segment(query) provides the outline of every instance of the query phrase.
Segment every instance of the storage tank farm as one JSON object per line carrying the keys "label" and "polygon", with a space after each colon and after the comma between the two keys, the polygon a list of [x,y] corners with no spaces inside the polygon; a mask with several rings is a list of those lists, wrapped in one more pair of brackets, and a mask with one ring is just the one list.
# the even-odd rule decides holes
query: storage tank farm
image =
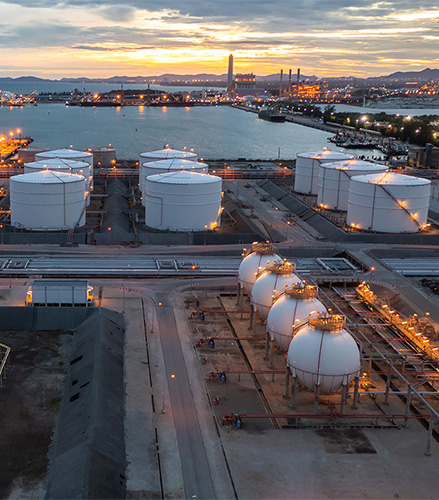
{"label": "storage tank farm", "polygon": [[65,230],[85,224],[86,184],[84,176],[68,173],[45,170],[38,172],[23,174],[11,177],[10,182],[11,212],[11,226],[32,230]]}
{"label": "storage tank farm", "polygon": [[347,216],[347,225],[355,229],[380,232],[397,233],[405,232],[410,233],[418,232],[428,226],[427,221],[430,196],[431,181],[425,179],[392,172],[387,173],[353,176],[350,181]]}
{"label": "storage tank farm", "polygon": [[340,211],[347,211],[348,205],[350,178],[354,176],[366,174],[382,173],[388,171],[387,166],[382,164],[365,161],[354,158],[346,161],[341,161],[330,163],[322,163],[319,167],[319,175],[317,203],[320,207],[331,210]]}
{"label": "storage tank farm", "polygon": [[276,294],[273,299],[273,304],[268,314],[266,328],[270,341],[275,342],[277,346],[287,351],[293,334],[293,329],[308,319],[310,313],[315,312],[327,312],[326,308],[318,299],[318,287],[304,283],[300,283],[287,286]]}
{"label": "storage tank farm", "polygon": [[222,181],[220,177],[196,172],[179,171],[153,175],[146,178],[142,200],[145,210],[145,224],[153,229],[176,231],[203,231],[215,229],[220,224],[222,192]]}
{"label": "storage tank farm", "polygon": [[75,161],[85,162],[90,165],[90,189],[93,190],[93,154],[89,152],[85,151],[80,151],[66,148],[64,149],[52,150],[38,153],[34,156],[36,161],[58,158]]}
{"label": "storage tank farm", "polygon": [[208,174],[208,166],[207,164],[191,160],[187,160],[179,158],[171,158],[162,160],[147,162],[140,165],[139,170],[139,189],[143,194],[145,181],[146,177],[157,174],[181,171],[188,171]]}
{"label": "storage tank farm", "polygon": [[344,153],[332,151],[325,147],[322,151],[318,152],[302,153],[298,153],[296,158],[295,181],[294,190],[299,193],[304,194],[317,195],[319,187],[319,175],[320,165],[324,163],[343,161],[346,161],[354,157]]}
{"label": "storage tank farm", "polygon": [[91,171],[89,163],[70,160],[66,160],[61,158],[55,158],[48,160],[43,160],[27,163],[24,166],[24,174],[48,170],[58,172],[62,172],[71,173],[85,177],[86,187],[87,205],[90,205],[90,196],[89,198]]}
{"label": "storage tank farm", "polygon": [[297,379],[304,388],[315,392],[317,403],[319,394],[330,394],[338,391],[342,388],[345,395],[349,383],[358,375],[361,366],[359,349],[355,340],[345,328],[346,317],[338,314],[324,313],[315,312],[310,315],[307,323],[294,334],[289,346],[287,358],[287,366],[291,373],[293,380],[292,401]]}
{"label": "storage tank farm", "polygon": [[[258,313],[260,319],[265,320],[273,303],[273,297],[275,293],[284,290],[285,286],[288,285],[303,283],[301,279],[295,274],[296,268],[295,264],[288,262],[270,264],[264,268],[257,274],[256,279],[251,292],[251,311]],[[253,317],[251,317],[251,322],[253,321]]]}
{"label": "storage tank farm", "polygon": [[258,273],[269,264],[281,263],[285,260],[277,254],[275,248],[272,244],[263,242],[253,242],[251,249],[244,249],[243,254],[242,253],[243,259],[239,267],[237,279],[239,288],[239,303],[242,303],[242,298],[244,293],[250,295]]}

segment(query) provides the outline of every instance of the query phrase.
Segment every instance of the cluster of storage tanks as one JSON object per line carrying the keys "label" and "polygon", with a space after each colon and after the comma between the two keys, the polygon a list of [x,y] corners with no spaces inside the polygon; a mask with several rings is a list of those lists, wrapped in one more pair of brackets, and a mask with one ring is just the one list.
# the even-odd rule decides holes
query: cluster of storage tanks
{"label": "cluster of storage tanks", "polygon": [[86,207],[89,202],[89,194],[93,187],[93,155],[89,152],[77,151],[70,149],[62,149],[49,151],[43,150],[30,152],[36,154],[24,157],[33,161],[25,162],[23,174],[10,177],[11,226],[32,230],[65,230],[84,225],[86,216],[85,211]]}
{"label": "cluster of storage tanks", "polygon": [[182,151],[166,148],[162,150],[141,153],[139,164],[139,187],[142,194],[142,203],[145,208],[145,222],[147,226],[160,230],[183,231],[202,231],[216,228],[220,223],[222,191],[222,179],[216,176],[209,175],[207,165],[197,161],[197,154],[187,151]]}
{"label": "cluster of storage tanks", "polygon": [[287,365],[294,380],[298,380],[302,386],[317,393],[332,393],[346,387],[360,371],[360,352],[355,340],[345,328],[345,318],[327,311],[326,307],[319,301],[317,287],[308,285],[297,276],[294,264],[284,261],[270,244],[254,243],[251,250],[244,252],[243,259],[238,272],[241,302],[245,292],[248,296],[251,306],[251,324],[255,321],[255,315],[266,321],[267,343],[266,348],[271,351],[272,356],[274,344],[287,352]]}
{"label": "cluster of storage tanks", "polygon": [[302,153],[297,155],[295,179],[295,191],[301,194],[316,195],[318,207],[327,209],[347,212],[347,225],[355,229],[371,231],[396,233],[403,232],[416,232],[427,227],[427,223],[431,182],[425,179],[388,171],[385,164],[361,160],[343,153],[331,151],[326,148],[319,153]]}
{"label": "cluster of storage tanks", "polygon": [[[93,167],[112,167],[115,161],[115,152],[112,147],[92,148],[86,151],[76,151],[72,149],[65,149],[48,151],[41,148],[33,148],[29,151],[23,151],[20,161],[24,161],[24,174],[12,177],[10,182],[11,202],[11,224],[16,227],[35,230],[64,230],[85,224],[85,208],[89,203],[89,194],[93,187]],[[222,182],[220,177],[208,175],[208,165],[198,161],[194,152],[165,149],[140,154],[139,171],[139,184],[142,195],[142,202],[145,207],[145,222],[147,226],[160,230],[183,231],[204,231],[216,228],[220,222],[222,191]]]}

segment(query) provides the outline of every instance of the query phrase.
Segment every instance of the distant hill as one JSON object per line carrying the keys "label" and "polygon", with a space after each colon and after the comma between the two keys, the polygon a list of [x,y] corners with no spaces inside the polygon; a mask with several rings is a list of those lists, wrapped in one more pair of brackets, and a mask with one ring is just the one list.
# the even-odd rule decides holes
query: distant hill
{"label": "distant hill", "polygon": [[378,79],[390,81],[424,81],[439,80],[439,69],[433,69],[427,68],[420,71],[396,72],[386,76],[377,77],[373,78],[368,78],[368,80],[374,79]]}
{"label": "distant hill", "polygon": [[176,82],[193,81],[197,80],[202,81],[227,81],[227,75],[218,75],[202,73],[204,74],[189,75],[165,74],[157,76],[114,76],[106,79],[81,77],[77,78],[63,78],[59,81],[63,82],[78,83],[115,83],[122,84],[120,83],[141,84],[160,81],[165,82]]}
{"label": "distant hill", "polygon": [[[58,82],[81,83],[142,84],[149,83],[160,83],[169,84],[173,83],[177,84],[187,82],[198,82],[200,86],[204,82],[221,82],[225,83],[227,80],[227,74],[218,75],[205,73],[197,74],[185,74],[181,75],[168,73],[155,76],[115,76],[108,78],[90,78],[86,77],[68,78],[65,77],[58,80],[46,79],[33,76],[22,76],[17,78],[5,77],[0,77],[0,82],[36,82],[49,81]],[[377,77],[362,78],[347,76],[320,78],[329,81],[349,82],[352,81],[382,82],[389,81],[424,81],[439,80],[439,69],[434,69],[426,68],[420,71],[395,72],[389,75],[384,75]],[[280,79],[280,73],[270,74],[271,75],[260,76],[256,75],[256,81],[259,83],[268,83],[278,84]],[[300,81],[305,81],[314,82],[318,80],[317,76],[300,75]],[[288,83],[288,71],[283,74],[283,82]],[[293,72],[292,77],[292,83],[296,82],[297,74]]]}
{"label": "distant hill", "polygon": [[0,82],[9,82],[13,81],[20,82],[28,82],[49,81],[53,81],[49,79],[38,78],[40,77],[28,76],[23,76],[21,77],[14,78],[8,77],[0,77]]}

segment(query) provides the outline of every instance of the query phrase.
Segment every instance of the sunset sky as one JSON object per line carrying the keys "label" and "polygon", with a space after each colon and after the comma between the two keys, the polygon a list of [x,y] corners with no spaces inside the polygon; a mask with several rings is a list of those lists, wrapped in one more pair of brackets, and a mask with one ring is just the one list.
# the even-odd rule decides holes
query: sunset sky
{"label": "sunset sky", "polygon": [[322,76],[370,76],[386,74],[399,70],[420,70],[426,67],[439,68],[439,5],[437,1],[390,0],[377,2],[366,0],[188,0],[184,2],[173,0],[88,1],[84,0],[13,0],[0,2],[0,76],[16,76],[31,75],[51,78],[84,76],[91,77],[109,77],[115,75],[159,75],[165,73],[190,74],[206,72],[220,74],[227,72],[227,57],[232,52],[235,57],[235,72],[249,71],[263,75],[300,67],[302,74]]}

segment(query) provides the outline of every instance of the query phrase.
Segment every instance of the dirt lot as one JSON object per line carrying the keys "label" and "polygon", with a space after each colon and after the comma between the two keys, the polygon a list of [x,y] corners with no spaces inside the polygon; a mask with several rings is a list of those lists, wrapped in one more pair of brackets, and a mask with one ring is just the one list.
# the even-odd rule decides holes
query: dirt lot
{"label": "dirt lot", "polygon": [[14,489],[18,489],[20,498],[32,497],[32,491],[41,493],[48,464],[48,453],[54,428],[56,415],[59,409],[66,370],[68,364],[72,335],[65,332],[0,332],[0,342],[11,347],[10,362],[0,393],[0,447],[2,454],[0,465],[0,499],[14,495]]}

